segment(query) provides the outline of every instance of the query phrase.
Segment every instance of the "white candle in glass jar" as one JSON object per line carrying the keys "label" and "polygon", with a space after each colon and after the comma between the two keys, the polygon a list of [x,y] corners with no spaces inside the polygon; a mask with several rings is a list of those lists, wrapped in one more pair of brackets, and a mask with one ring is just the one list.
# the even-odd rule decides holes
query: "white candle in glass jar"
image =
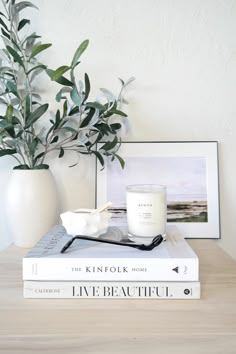
{"label": "white candle in glass jar", "polygon": [[128,186],[127,185],[126,194],[127,219],[129,236],[133,237],[152,238],[160,234],[164,235],[166,232],[166,216],[167,212],[166,197],[166,187],[161,185],[132,185]]}

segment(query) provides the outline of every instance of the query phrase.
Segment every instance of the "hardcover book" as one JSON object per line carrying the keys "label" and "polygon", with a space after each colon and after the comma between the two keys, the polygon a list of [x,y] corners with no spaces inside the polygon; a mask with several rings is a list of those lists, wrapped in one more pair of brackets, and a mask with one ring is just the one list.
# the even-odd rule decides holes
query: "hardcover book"
{"label": "hardcover book", "polygon": [[160,299],[158,300],[167,299],[200,299],[200,282],[97,282],[59,281],[24,281],[24,298],[31,298],[95,298],[97,299],[101,298],[118,299],[120,298],[125,299]]}
{"label": "hardcover book", "polygon": [[[163,242],[157,247],[150,251],[144,251],[128,247],[99,243],[93,241],[83,240],[76,240],[72,245],[65,253],[61,254],[60,251],[70,238],[67,234],[63,226],[57,225],[50,232],[41,239],[38,243],[23,259],[23,280],[84,281],[194,281],[199,281],[199,262],[197,256],[187,242],[178,232],[176,227],[169,228],[165,242]],[[114,237],[114,228],[109,228],[107,234],[101,237]]]}

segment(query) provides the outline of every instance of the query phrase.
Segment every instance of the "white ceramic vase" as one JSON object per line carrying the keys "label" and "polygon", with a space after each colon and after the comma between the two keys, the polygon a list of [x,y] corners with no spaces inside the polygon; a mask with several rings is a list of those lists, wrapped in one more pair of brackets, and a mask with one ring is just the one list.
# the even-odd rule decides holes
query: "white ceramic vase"
{"label": "white ceramic vase", "polygon": [[60,210],[59,209],[58,197],[56,185],[51,171],[42,169],[43,170],[15,170],[14,169],[9,181],[6,193],[6,215],[9,228],[12,234],[13,240],[16,246],[21,247],[29,248],[33,247],[42,236],[54,225],[58,223]]}

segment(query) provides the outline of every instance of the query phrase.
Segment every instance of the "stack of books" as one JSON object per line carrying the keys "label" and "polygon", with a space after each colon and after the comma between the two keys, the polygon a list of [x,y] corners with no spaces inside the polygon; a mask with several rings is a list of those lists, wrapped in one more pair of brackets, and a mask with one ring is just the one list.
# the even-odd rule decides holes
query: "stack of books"
{"label": "stack of books", "polygon": [[128,247],[95,242],[86,240],[76,240],[64,254],[60,252],[69,239],[63,226],[58,225],[42,238],[38,243],[23,259],[24,298],[109,298],[116,299],[120,298],[133,299],[200,299],[199,262],[198,257],[186,241],[177,231],[175,227],[169,230],[165,241],[151,251],[144,251]]}

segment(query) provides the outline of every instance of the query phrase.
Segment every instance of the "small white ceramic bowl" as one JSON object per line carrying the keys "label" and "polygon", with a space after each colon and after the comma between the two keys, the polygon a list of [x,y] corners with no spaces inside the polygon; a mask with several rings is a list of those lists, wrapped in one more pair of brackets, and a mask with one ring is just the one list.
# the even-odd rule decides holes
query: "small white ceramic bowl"
{"label": "small white ceramic bowl", "polygon": [[65,228],[68,234],[73,236],[78,235],[83,235],[90,236],[95,238],[104,233],[106,233],[109,223],[111,217],[111,213],[106,210],[99,212],[93,209],[76,209],[78,210],[68,211],[60,215],[62,222],[62,224]]}

